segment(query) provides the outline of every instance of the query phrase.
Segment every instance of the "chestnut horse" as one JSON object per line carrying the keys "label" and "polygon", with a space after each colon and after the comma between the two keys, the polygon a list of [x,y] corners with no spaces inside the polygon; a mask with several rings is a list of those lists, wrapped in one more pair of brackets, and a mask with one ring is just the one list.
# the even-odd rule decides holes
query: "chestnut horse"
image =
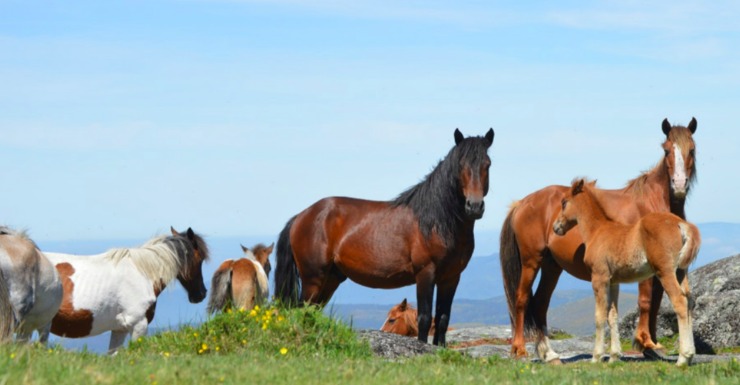
{"label": "chestnut horse", "polygon": [[599,362],[604,352],[604,326],[607,316],[611,333],[610,362],[618,360],[621,353],[618,323],[618,304],[619,283],[640,281],[653,276],[658,278],[671,301],[678,319],[679,335],[679,351],[678,366],[688,365],[695,353],[691,317],[688,305],[689,289],[687,274],[678,275],[677,270],[686,271],[698,254],[700,243],[700,233],[696,226],[671,213],[663,212],[652,212],[641,217],[636,223],[628,225],[610,219],[594,191],[594,183],[585,184],[583,179],[578,179],[573,182],[569,193],[562,199],[561,212],[553,225],[554,232],[562,236],[577,224],[579,232],[586,246],[583,262],[591,272],[591,280],[595,298],[595,321],[596,327],[595,344],[592,362]]}
{"label": "chestnut horse", "polygon": [[49,336],[52,319],[57,312],[62,301],[62,284],[59,276],[53,265],[28,236],[25,232],[14,230],[0,225],[0,342],[12,337],[13,333],[17,333],[16,340],[21,341],[29,341],[34,331],[38,332],[40,343],[45,344]]}
{"label": "chestnut horse", "polygon": [[[565,237],[553,236],[552,225],[560,209],[560,203],[570,187],[554,185],[538,190],[512,205],[502,227],[500,242],[500,255],[505,291],[509,308],[513,334],[511,352],[514,357],[526,357],[525,332],[535,331],[537,341],[536,350],[539,357],[547,362],[559,362],[559,356],[550,346],[547,334],[547,312],[552,293],[563,270],[580,279],[590,281],[590,273],[584,262],[584,245],[578,231],[569,232]],[[629,182],[623,189],[615,190],[594,189],[610,218],[625,223],[635,223],[644,215],[651,212],[671,212],[685,219],[684,208],[685,200],[695,176],[695,147],[693,136],[697,127],[696,119],[692,119],[688,127],[672,126],[667,119],[662,122],[662,130],[666,137],[662,145],[664,156],[655,167]],[[640,319],[635,335],[635,344],[643,351],[656,348],[655,321],[663,292],[658,279],[648,279],[639,284],[639,299]],[[535,277],[541,269],[541,276],[537,290],[532,297],[532,288]]]}
{"label": "chestnut horse", "polygon": [[[386,319],[380,329],[382,331],[410,337],[417,337],[419,333],[417,320],[418,314],[417,309],[408,304],[405,297],[402,302],[392,307],[389,311]],[[429,330],[435,330],[435,324],[433,319]]]}
{"label": "chestnut horse", "polygon": [[172,235],[156,237],[138,248],[113,249],[99,255],[83,256],[55,253],[45,253],[57,268],[61,277],[64,291],[63,302],[52,322],[51,332],[62,337],[78,338],[97,335],[111,330],[109,354],[115,354],[129,333],[133,340],[146,335],[149,323],[153,320],[158,295],[175,277],[186,290],[191,303],[200,303],[207,294],[202,275],[202,263],[209,258],[207,246],[203,239],[190,228],[180,234],[171,227]]}
{"label": "chestnut horse", "polygon": [[434,321],[438,325],[432,343],[445,345],[445,334],[449,321],[451,307],[460,276],[471,258],[474,246],[473,225],[484,213],[484,198],[488,191],[489,183],[488,171],[491,162],[487,152],[494,140],[494,132],[491,128],[484,137],[465,137],[457,128],[454,133],[455,145],[423,181],[407,190],[391,201],[373,201],[342,197],[331,197],[320,200],[289,220],[280,234],[277,246],[276,297],[290,305],[299,301],[326,304],[340,284],[348,278],[361,285],[374,288],[396,288],[416,283],[417,289],[419,340],[426,342],[432,321],[432,305],[435,286],[437,290],[437,300]]}
{"label": "chestnut horse", "polygon": [[252,309],[255,305],[263,303],[269,296],[269,290],[268,277],[271,267],[269,260],[269,256],[272,252],[274,244],[267,247],[262,244],[257,244],[251,250],[241,245],[245,257],[235,260],[229,259],[223,262],[212,276],[211,293],[207,309],[208,313],[212,313],[232,307],[239,309]]}

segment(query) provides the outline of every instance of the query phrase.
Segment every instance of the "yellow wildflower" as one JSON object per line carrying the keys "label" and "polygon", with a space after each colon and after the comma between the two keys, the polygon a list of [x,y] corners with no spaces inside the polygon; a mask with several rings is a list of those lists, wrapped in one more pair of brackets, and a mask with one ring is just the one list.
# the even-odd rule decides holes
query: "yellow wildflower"
{"label": "yellow wildflower", "polygon": [[286,355],[288,353],[288,349],[284,347],[280,349],[280,354],[282,355]]}

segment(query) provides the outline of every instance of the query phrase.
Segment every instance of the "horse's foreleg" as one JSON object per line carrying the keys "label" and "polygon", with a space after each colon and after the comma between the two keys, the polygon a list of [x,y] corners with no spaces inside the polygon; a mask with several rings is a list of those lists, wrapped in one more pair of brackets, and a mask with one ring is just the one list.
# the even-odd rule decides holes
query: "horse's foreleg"
{"label": "horse's foreleg", "polygon": [[37,330],[39,337],[39,343],[45,346],[47,343],[49,338],[51,326],[51,322],[48,323],[48,324],[38,329]]}
{"label": "horse's foreleg", "polygon": [[608,322],[610,329],[610,362],[617,362],[621,356],[621,346],[619,334],[618,317],[619,284],[613,284],[609,287],[608,306]]}
{"label": "horse's foreleg", "polygon": [[[690,364],[695,352],[692,324],[688,303],[688,293],[682,289],[674,272],[672,271],[659,272],[659,277],[668,297],[671,301],[678,319],[679,335],[679,357],[677,363],[678,366],[684,366]],[[687,281],[684,277],[683,281],[688,285]]]}
{"label": "horse's foreleg", "polygon": [[433,341],[434,345],[446,346],[446,334],[449,324],[451,312],[451,308],[457,286],[458,286],[460,277],[458,275],[455,279],[437,285],[437,295],[435,315],[435,320],[436,328]]}
{"label": "horse's foreleg", "polygon": [[[431,266],[423,270],[416,275],[417,295],[417,301],[418,311],[417,315],[418,331],[418,339],[423,342],[427,343],[432,319],[432,306],[434,290],[434,268]],[[440,324],[437,324],[436,328],[440,328]]]}
{"label": "horse's foreleg", "polygon": [[595,271],[592,275],[592,287],[594,292],[595,302],[595,338],[592,362],[600,362],[601,358],[604,353],[604,349],[605,325],[607,317],[609,277],[596,274]]}
{"label": "horse's foreleg", "polygon": [[559,354],[554,351],[550,345],[549,341],[547,323],[547,314],[551,298],[558,281],[559,277],[562,272],[562,268],[551,258],[547,258],[543,260],[540,280],[537,290],[532,298],[529,307],[533,312],[535,326],[537,335],[536,350],[537,354],[544,362],[556,364],[561,363]]}

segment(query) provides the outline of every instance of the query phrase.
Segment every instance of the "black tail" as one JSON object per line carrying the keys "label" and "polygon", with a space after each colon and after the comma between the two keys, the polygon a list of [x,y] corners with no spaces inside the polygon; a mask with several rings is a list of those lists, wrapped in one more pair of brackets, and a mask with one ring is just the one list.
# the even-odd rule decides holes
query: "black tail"
{"label": "black tail", "polygon": [[289,220],[284,228],[280,233],[276,248],[276,260],[277,264],[274,277],[275,281],[275,298],[280,300],[284,305],[294,306],[298,303],[300,286],[298,272],[290,242],[290,231],[296,217],[294,217]]}
{"label": "black tail", "polygon": [[[504,286],[512,328],[513,331],[516,304],[517,292],[521,278],[522,268],[521,258],[518,244],[514,230],[511,223],[516,206],[514,206],[509,211],[503,224],[500,236],[500,262]],[[531,305],[532,294],[530,289],[530,303],[526,310],[524,320],[524,325],[525,333],[528,333],[535,328],[535,323]]]}

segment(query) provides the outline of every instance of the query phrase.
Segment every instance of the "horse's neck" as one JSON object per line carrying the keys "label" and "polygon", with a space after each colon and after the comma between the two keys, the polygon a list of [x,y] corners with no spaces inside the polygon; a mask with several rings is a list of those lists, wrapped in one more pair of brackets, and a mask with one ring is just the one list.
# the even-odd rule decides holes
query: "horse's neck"
{"label": "horse's neck", "polygon": [[670,195],[670,176],[664,161],[660,161],[653,169],[637,178],[626,187],[624,191],[632,193],[641,216],[651,212],[671,212],[683,218],[684,206],[684,200],[673,202]]}
{"label": "horse's neck", "polygon": [[609,219],[600,203],[592,191],[585,191],[579,194],[581,196],[577,208],[577,215],[578,227],[583,239],[588,243],[588,241],[599,227],[614,222]]}

